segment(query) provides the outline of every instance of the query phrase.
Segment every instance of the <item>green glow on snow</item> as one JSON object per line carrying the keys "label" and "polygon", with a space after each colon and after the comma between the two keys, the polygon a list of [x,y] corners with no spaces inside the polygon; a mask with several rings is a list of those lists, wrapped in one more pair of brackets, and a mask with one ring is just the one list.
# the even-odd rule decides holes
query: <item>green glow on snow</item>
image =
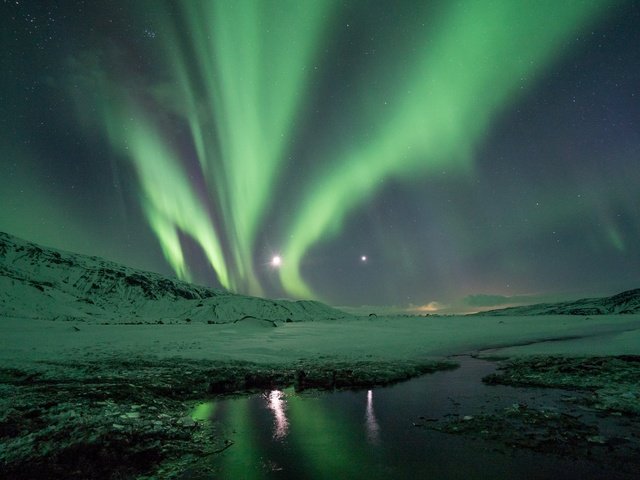
{"label": "green glow on snow", "polygon": [[[561,54],[569,38],[595,16],[604,1],[537,1],[517,2],[503,0],[491,2],[463,2],[450,6],[436,24],[436,28],[417,51],[422,53],[399,77],[409,79],[396,87],[397,96],[389,100],[389,109],[373,118],[372,134],[366,140],[335,152],[332,156],[340,159],[337,165],[328,166],[318,174],[290,227],[289,241],[282,253],[286,261],[280,271],[281,282],[288,293],[300,297],[314,297],[312,290],[302,277],[301,262],[312,245],[339,232],[348,214],[373,196],[387,178],[397,178],[408,180],[418,175],[426,175],[445,170],[452,173],[469,174],[473,172],[473,150],[483,139],[497,115],[508,107],[535,75],[543,73],[548,65]],[[362,85],[363,95],[367,95],[366,85]]]}

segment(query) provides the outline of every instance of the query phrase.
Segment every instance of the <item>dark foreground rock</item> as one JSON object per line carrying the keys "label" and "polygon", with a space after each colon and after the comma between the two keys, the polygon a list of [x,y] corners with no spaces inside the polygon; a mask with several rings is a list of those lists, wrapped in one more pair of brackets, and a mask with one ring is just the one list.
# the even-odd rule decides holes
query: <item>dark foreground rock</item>
{"label": "dark foreground rock", "polygon": [[577,358],[556,356],[532,357],[507,361],[500,368],[499,372],[484,378],[485,383],[519,386],[528,386],[549,387],[587,391],[591,393],[586,402],[592,407],[605,412],[616,412],[632,415],[640,415],[640,356],[625,355],[623,356]]}
{"label": "dark foreground rock", "polygon": [[640,356],[574,358],[541,356],[504,361],[497,372],[482,379],[487,384],[520,387],[530,391],[533,399],[540,387],[561,390],[560,402],[549,404],[545,407],[529,405],[524,402],[475,415],[461,413],[438,419],[416,422],[417,426],[451,434],[461,434],[493,446],[497,449],[523,449],[575,459],[586,459],[631,475],[640,470],[640,398],[638,392],[640,388]]}
{"label": "dark foreground rock", "polygon": [[597,436],[598,432],[597,428],[580,422],[579,417],[567,414],[530,408],[524,404],[516,404],[495,414],[488,415],[466,416],[432,426],[437,430],[449,433],[464,434],[470,434],[483,438],[501,442],[508,446],[526,448],[546,453],[571,454],[580,452],[586,449]]}
{"label": "dark foreground rock", "polygon": [[596,421],[588,415],[574,415],[552,409],[547,410],[530,408],[525,404],[514,404],[513,406],[492,414],[460,417],[451,420],[424,425],[427,428],[451,434],[462,434],[489,445],[493,444],[495,450],[512,449],[523,449],[575,460],[588,460],[600,465],[615,468],[617,472],[631,474],[640,468],[640,425],[637,421],[625,419],[617,419],[613,422]]}
{"label": "dark foreground rock", "polygon": [[194,420],[190,415],[196,403],[211,397],[295,386],[299,390],[367,387],[387,384],[440,369],[456,367],[452,362],[351,362],[326,359],[322,362],[301,361],[293,364],[259,365],[246,362],[231,362],[212,366],[210,362],[197,362],[174,359],[160,361],[140,360],[81,363],[39,363],[24,369],[0,368],[0,478],[25,479],[73,479],[176,478],[190,465],[229,447],[232,443],[217,430],[215,423]]}

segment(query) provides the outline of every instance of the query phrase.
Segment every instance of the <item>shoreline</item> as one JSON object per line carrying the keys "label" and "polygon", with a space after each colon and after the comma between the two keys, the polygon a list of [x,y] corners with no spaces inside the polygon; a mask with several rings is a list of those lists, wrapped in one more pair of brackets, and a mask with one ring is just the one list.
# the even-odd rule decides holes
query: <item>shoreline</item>
{"label": "shoreline", "polygon": [[[115,472],[125,478],[139,478],[162,471],[165,478],[177,477],[190,463],[225,450],[232,441],[189,415],[196,401],[289,387],[327,391],[388,385],[431,372],[455,368],[455,355],[503,355],[506,350],[515,358],[536,348],[560,348],[603,336],[623,339],[619,345],[609,342],[610,357],[626,354],[630,334],[635,335],[640,318],[603,318],[602,326],[591,322],[589,333],[578,340],[567,325],[555,323],[556,330],[543,329],[550,324],[534,325],[520,318],[504,319],[510,332],[520,329],[508,348],[500,335],[482,335],[473,342],[468,338],[497,323],[495,318],[487,318],[484,324],[464,318],[450,328],[462,328],[465,324],[472,329],[453,339],[448,337],[442,321],[379,319],[350,321],[343,324],[316,322],[279,328],[240,328],[232,325],[160,327],[95,326],[50,322],[43,334],[47,341],[29,335],[42,326],[24,324],[26,332],[14,331],[12,350],[1,350],[0,367],[0,439],[5,447],[0,456],[0,472],[12,478],[110,478]],[[218,336],[204,356],[198,348],[186,349],[183,357],[172,355],[173,349],[191,345],[204,332]],[[579,348],[565,353],[579,365]],[[585,326],[583,319],[566,319],[577,328]],[[538,421],[541,417],[525,409],[521,412]],[[195,346],[202,346],[213,337],[204,337]],[[137,331],[151,334],[145,337],[133,333]],[[97,335],[108,331],[112,338]],[[132,355],[135,347],[144,354]],[[477,428],[485,424],[478,418]],[[184,338],[175,335],[181,330]],[[241,360],[242,355],[253,360]]]}

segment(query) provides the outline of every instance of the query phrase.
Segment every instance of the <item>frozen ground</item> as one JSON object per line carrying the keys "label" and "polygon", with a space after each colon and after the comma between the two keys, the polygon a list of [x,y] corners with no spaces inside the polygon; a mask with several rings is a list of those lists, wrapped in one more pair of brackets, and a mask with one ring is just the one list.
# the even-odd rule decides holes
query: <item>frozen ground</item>
{"label": "frozen ground", "polygon": [[[0,232],[0,367],[43,369],[46,362],[76,362],[130,359],[166,359],[202,360],[217,366],[231,360],[264,364],[311,361],[318,365],[334,361],[366,361],[423,362],[431,358],[469,352],[492,356],[528,355],[538,353],[581,355],[638,354],[640,314],[610,315],[539,315],[553,306],[532,306],[535,316],[404,317],[355,317],[318,302],[261,299],[194,285],[153,273],[141,271],[101,259],[43,247]],[[571,311],[634,311],[640,301],[640,291],[635,290],[608,298],[583,300],[569,304]]]}
{"label": "frozen ground", "polygon": [[[149,272],[137,270],[102,259],[44,247],[0,232],[0,365],[17,366],[40,360],[71,361],[79,362],[104,358],[171,358],[198,359],[216,362],[235,360],[265,363],[294,361],[300,359],[378,359],[415,360],[481,350],[486,354],[503,355],[542,353],[580,354],[584,353],[604,355],[637,353],[640,314],[610,315],[538,315],[554,307],[547,305],[530,307],[537,316],[405,317],[354,317],[318,302],[277,300],[249,297],[191,284]],[[569,304],[571,311],[634,311],[640,301],[640,292],[636,290],[605,299],[587,299]]]}
{"label": "frozen ground", "polygon": [[198,322],[176,324],[100,325],[79,322],[5,318],[0,323],[0,365],[15,367],[38,360],[71,360],[80,362],[86,359],[144,357],[198,359],[216,362],[234,360],[269,363],[308,359],[336,358],[341,359],[402,359],[413,360],[471,352],[494,356],[528,355],[532,354],[615,355],[640,353],[640,314],[603,316],[473,317],[359,318],[349,320],[282,323],[275,327],[264,322],[248,320],[234,324],[206,324]]}
{"label": "frozen ground", "polygon": [[[31,478],[180,478],[187,467],[228,449],[235,441],[190,414],[196,405],[208,397],[284,388],[309,389],[359,388],[382,385],[452,366],[452,355],[468,354],[491,358],[522,358],[519,363],[510,362],[493,381],[524,386],[559,386],[581,398],[592,394],[588,408],[602,406],[598,414],[634,415],[623,438],[629,451],[640,452],[637,416],[640,402],[636,368],[640,347],[640,314],[596,315],[547,315],[525,316],[413,317],[354,317],[317,302],[260,299],[197,286],[98,259],[43,247],[0,233],[0,478]],[[615,447],[592,429],[536,409],[512,408],[488,413],[465,426],[471,436],[486,431],[516,445],[538,446],[510,434],[529,425],[548,424],[541,443],[565,441],[554,431],[572,427],[585,444]],[[622,294],[626,311],[637,304],[638,291]],[[589,309],[609,304],[590,299]],[[454,421],[450,430],[466,433]],[[486,423],[502,425],[500,429],[487,429]],[[532,361],[530,355],[545,355]]]}
{"label": "frozen ground", "polygon": [[[228,324],[188,322],[169,324],[94,324],[85,322],[3,318],[0,327],[0,474],[14,478],[131,478],[147,475],[178,479],[185,468],[232,446],[233,439],[215,431],[215,425],[202,424],[188,417],[195,404],[207,396],[288,386],[324,388],[379,385],[449,366],[443,358],[460,353],[480,353],[489,357],[550,352],[576,356],[593,354],[595,345],[599,355],[638,354],[640,315],[615,315],[611,316],[476,317],[361,318],[273,324],[254,319]],[[585,437],[600,439],[589,430]],[[619,393],[629,396],[629,388]],[[637,383],[633,400],[637,400]]]}

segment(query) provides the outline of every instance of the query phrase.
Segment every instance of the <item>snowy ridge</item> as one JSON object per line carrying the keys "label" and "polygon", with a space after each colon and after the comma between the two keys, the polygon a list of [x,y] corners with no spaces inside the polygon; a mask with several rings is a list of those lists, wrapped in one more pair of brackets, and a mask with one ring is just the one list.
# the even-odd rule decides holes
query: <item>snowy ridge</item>
{"label": "snowy ridge", "polygon": [[595,298],[587,298],[574,301],[555,303],[550,304],[548,303],[486,311],[475,315],[507,316],[522,315],[593,315],[616,314],[629,314],[640,313],[640,289],[633,289],[609,297]]}
{"label": "snowy ridge", "polygon": [[276,321],[303,321],[344,318],[350,315],[315,301],[272,300],[233,294],[223,290],[199,286],[158,274],[134,269],[99,258],[76,254],[40,246],[0,232],[0,315],[13,317],[113,323],[195,321],[214,323],[228,323],[253,319],[271,324]]}

